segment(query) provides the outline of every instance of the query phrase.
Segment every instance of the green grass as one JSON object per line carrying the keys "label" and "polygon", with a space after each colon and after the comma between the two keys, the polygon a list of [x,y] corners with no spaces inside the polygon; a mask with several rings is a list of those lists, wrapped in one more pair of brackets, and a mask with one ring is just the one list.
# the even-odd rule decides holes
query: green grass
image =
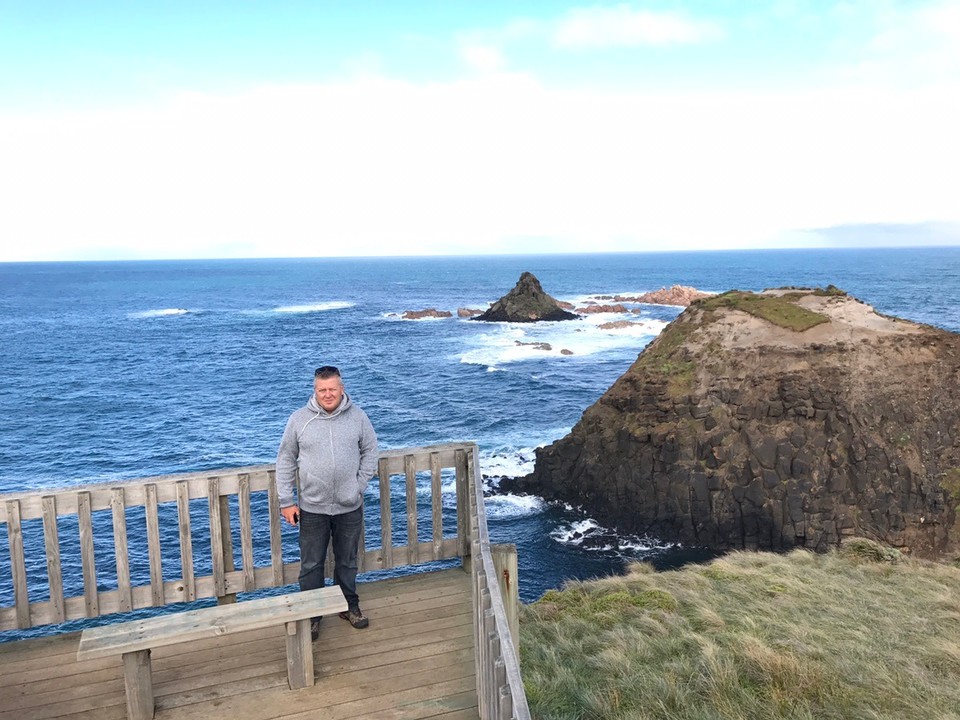
{"label": "green grass", "polygon": [[912,560],[868,540],[857,540],[828,555],[799,550],[786,554],[738,552],[710,563],[657,574],[646,564],[634,564],[625,576],[569,584],[564,590],[547,592],[541,600],[523,607],[521,619],[521,660],[523,677],[533,716],[542,719],[744,718],[863,719],[960,718],[960,568]]}
{"label": "green grass", "polygon": [[[782,296],[770,295],[759,295],[749,292],[733,290],[719,295],[698,301],[699,306],[708,311],[724,308],[730,308],[740,310],[784,328],[799,332],[829,321],[827,317],[796,304],[796,300],[809,293],[793,292]],[[833,291],[821,291],[821,294],[835,294]]]}
{"label": "green grass", "polygon": [[696,363],[689,359],[685,346],[690,336],[699,330],[698,325],[686,318],[682,321],[674,321],[649,345],[644,349],[639,358],[638,366],[665,377],[668,383],[667,389],[671,396],[679,396],[690,392],[696,374]]}

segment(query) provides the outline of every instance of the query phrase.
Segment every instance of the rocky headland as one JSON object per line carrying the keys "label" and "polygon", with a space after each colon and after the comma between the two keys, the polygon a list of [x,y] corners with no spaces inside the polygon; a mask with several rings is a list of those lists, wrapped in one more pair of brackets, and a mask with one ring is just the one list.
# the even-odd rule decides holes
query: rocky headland
{"label": "rocky headland", "polygon": [[796,546],[825,550],[849,536],[867,536],[922,557],[940,557],[960,550],[956,524],[960,495],[960,335],[880,314],[832,286],[826,290],[776,289],[757,294],[735,291],[696,300],[643,351],[630,369],[585,413],[569,435],[537,451],[534,473],[500,486],[578,505],[604,524],[626,531],[713,548],[783,549]]}

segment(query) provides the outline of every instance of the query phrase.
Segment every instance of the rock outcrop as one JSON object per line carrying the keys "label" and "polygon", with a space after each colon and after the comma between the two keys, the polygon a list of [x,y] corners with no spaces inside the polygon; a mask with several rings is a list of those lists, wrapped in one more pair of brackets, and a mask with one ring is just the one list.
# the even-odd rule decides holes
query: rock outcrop
{"label": "rock outcrop", "polygon": [[595,304],[588,304],[584,306],[576,308],[575,312],[579,314],[621,313],[627,313],[627,308],[621,304],[616,304],[612,305],[608,304]]}
{"label": "rock outcrop", "polygon": [[822,550],[852,535],[868,536],[924,557],[940,557],[960,550],[957,516],[960,505],[960,335],[879,314],[865,304],[831,287],[826,290],[779,289],[756,294],[733,291],[694,302],[647,347],[636,361],[582,417],[568,436],[538,451],[533,474],[501,486],[580,506],[605,525],[694,545],[727,548],[785,549],[796,545]]}
{"label": "rock outcrop", "polygon": [[494,303],[483,313],[470,319],[479,321],[500,322],[527,322],[568,320],[577,319],[577,315],[561,308],[557,300],[544,292],[538,279],[532,273],[524,272],[513,289]]}
{"label": "rock outcrop", "polygon": [[693,287],[678,285],[674,285],[669,288],[662,288],[656,291],[645,293],[639,296],[635,301],[642,303],[681,306],[685,307],[690,305],[693,301],[709,297],[710,294],[702,292]]}
{"label": "rock outcrop", "polygon": [[439,310],[435,308],[428,308],[423,310],[406,310],[401,315],[402,318],[408,320],[415,320],[429,318],[434,318],[439,319],[452,317],[452,312],[444,310]]}
{"label": "rock outcrop", "polygon": [[676,284],[668,288],[662,287],[658,290],[634,296],[618,295],[601,295],[593,296],[600,300],[611,300],[617,303],[635,303],[671,305],[685,307],[695,300],[710,297],[711,293],[702,292],[693,287]]}

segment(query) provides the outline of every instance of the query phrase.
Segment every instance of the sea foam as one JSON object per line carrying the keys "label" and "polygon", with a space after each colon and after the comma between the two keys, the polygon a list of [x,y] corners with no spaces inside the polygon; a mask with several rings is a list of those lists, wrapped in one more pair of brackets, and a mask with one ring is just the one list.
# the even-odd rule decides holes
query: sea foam
{"label": "sea foam", "polygon": [[164,317],[185,315],[191,312],[190,310],[182,308],[165,308],[132,313],[127,316],[133,318],[147,318]]}
{"label": "sea foam", "polygon": [[[502,323],[466,339],[467,347],[457,356],[462,363],[482,365],[492,368],[517,361],[546,359],[559,360],[569,357],[591,356],[623,348],[640,349],[659,334],[668,323],[661,320],[630,313],[598,313],[576,320],[560,322],[520,323]],[[620,327],[600,327],[604,324],[621,319],[631,324]]]}
{"label": "sea foam", "polygon": [[318,303],[296,305],[282,306],[274,308],[273,312],[282,313],[307,313],[328,311],[353,307],[355,303],[347,301],[327,301]]}
{"label": "sea foam", "polygon": [[672,543],[666,543],[653,538],[621,533],[604,527],[592,518],[583,518],[560,525],[550,533],[550,537],[558,543],[574,546],[587,551],[609,553],[628,558],[666,550],[677,546]]}

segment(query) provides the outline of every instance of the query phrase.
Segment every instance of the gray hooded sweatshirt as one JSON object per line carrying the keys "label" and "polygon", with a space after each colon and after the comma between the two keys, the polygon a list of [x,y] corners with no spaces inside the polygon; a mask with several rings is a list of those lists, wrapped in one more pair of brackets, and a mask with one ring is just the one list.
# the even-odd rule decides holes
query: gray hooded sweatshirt
{"label": "gray hooded sweatshirt", "polygon": [[[280,443],[276,464],[276,480],[280,507],[295,505],[311,513],[337,515],[352,511],[363,504],[363,493],[378,467],[378,447],[376,434],[367,415],[344,393],[339,406],[329,413],[322,409],[312,394],[306,406],[297,410],[290,416]],[[295,501],[295,485],[299,473],[299,502]]]}

